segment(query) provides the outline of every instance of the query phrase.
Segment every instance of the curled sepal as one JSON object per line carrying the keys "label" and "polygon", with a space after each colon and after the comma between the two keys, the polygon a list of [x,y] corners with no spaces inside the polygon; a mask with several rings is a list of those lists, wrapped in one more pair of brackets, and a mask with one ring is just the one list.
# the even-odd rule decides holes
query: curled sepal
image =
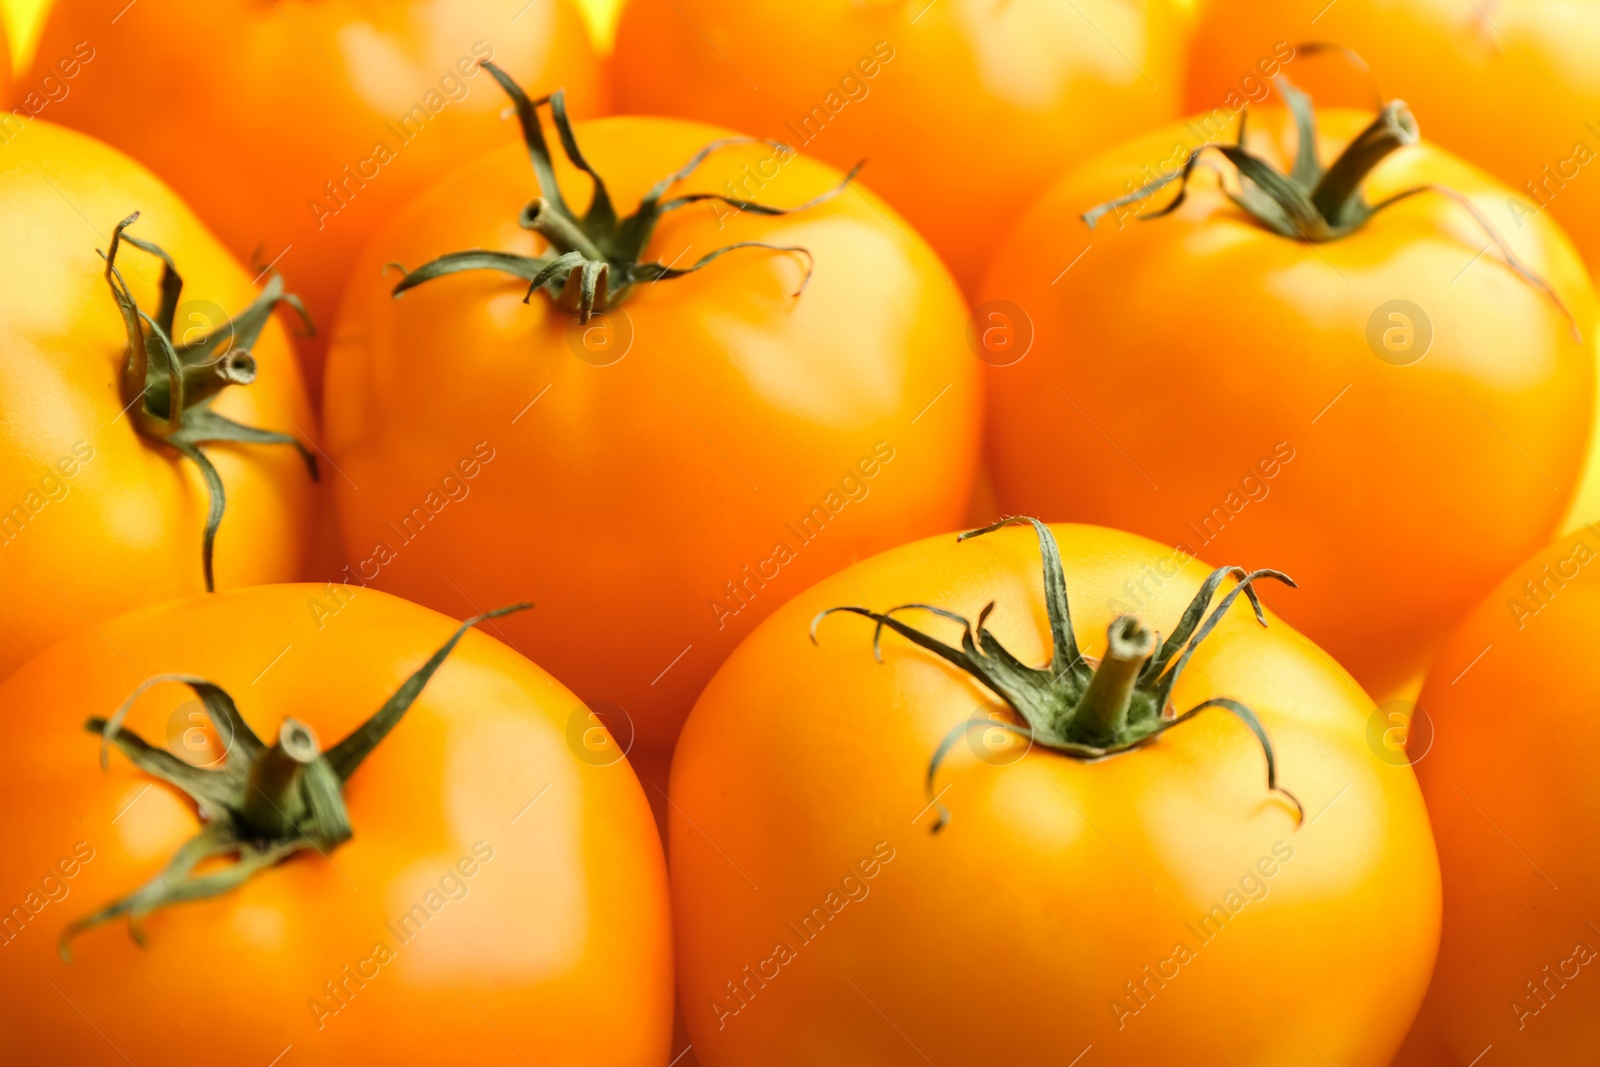
{"label": "curled sepal", "polygon": [[1278,782],[1275,750],[1269,737],[1259,719],[1248,706],[1231,698],[1220,697],[1207,700],[1164,724],[1162,732],[1191,718],[1208,708],[1219,707],[1231,712],[1250,729],[1261,747],[1266,763],[1268,789],[1285,797],[1292,805],[1295,811],[1297,825],[1304,823],[1304,808],[1297,796]]}
{"label": "curled sepal", "polygon": [[[226,507],[222,480],[199,446],[215,442],[292,445],[301,453],[313,482],[318,478],[317,462],[306,444],[291,435],[244,426],[215,412],[210,405],[228,385],[248,385],[255,380],[257,368],[251,351],[275,308],[281,303],[297,313],[310,331],[312,325],[299,298],[286,292],[282,278],[274,274],[248,307],[193,340],[176,345],[172,335],[184,283],[171,256],[160,247],[125,232],[140,216],[136,211],[115,226],[108,249],[101,254],[105,262],[105,276],[124,324],[128,344],[121,377],[121,399],[137,431],[149,439],[172,447],[199,468],[208,489],[208,510],[201,547],[202,571],[207,592],[215,589],[213,561],[215,538]],[[153,317],[141,309],[116,264],[123,242],[158,258],[161,262],[160,301]]]}
{"label": "curled sepal", "polygon": [[[821,611],[810,624],[813,643],[821,620],[836,613],[856,614],[874,621],[873,654],[882,661],[881,636],[886,628],[968,673],[1005,701],[1022,721],[1014,724],[974,718],[951,729],[930,759],[925,785],[931,804],[937,804],[936,774],[954,743],[975,726],[1001,727],[1068,758],[1092,762],[1145,745],[1207,707],[1224,707],[1245,721],[1266,752],[1269,788],[1285,795],[1302,815],[1297,799],[1277,784],[1275,755],[1265,731],[1251,709],[1229,697],[1215,697],[1179,716],[1171,708],[1173,686],[1199,645],[1208,637],[1240,595],[1247,597],[1259,622],[1267,623],[1253,584],[1268,578],[1295,585],[1287,575],[1268,569],[1250,571],[1234,566],[1217,568],[1205,580],[1165,642],[1131,615],[1118,616],[1108,627],[1106,651],[1098,662],[1083,655],[1074,636],[1060,551],[1050,527],[1031,517],[1012,517],[959,536],[959,542],[1016,524],[1032,525],[1040,548],[1045,603],[1052,635],[1053,662],[1041,668],[1024,664],[1008,651],[986,626],[995,604],[986,604],[975,623],[958,613],[929,604],[909,603],[880,612],[857,606],[842,606]],[[896,616],[916,609],[960,626],[959,648],[914,627]],[[1213,606],[1223,582],[1231,578],[1237,583]],[[948,812],[940,804],[935,833],[948,822]]]}
{"label": "curled sepal", "polygon": [[[174,904],[221,895],[243,884],[253,876],[307,846],[303,843],[264,843],[238,837],[233,827],[225,823],[210,823],[181,847],[160,873],[133,892],[68,925],[58,937],[58,952],[64,962],[71,962],[71,941],[84,931],[125,914],[129,919],[130,934],[138,944],[145,945],[142,922],[151,912]],[[205,861],[232,856],[231,862],[195,875],[195,868]]]}
{"label": "curled sepal", "polygon": [[1035,530],[1040,550],[1043,570],[1043,588],[1053,644],[1053,666],[1057,671],[1072,670],[1086,686],[1088,679],[1088,670],[1078,646],[1073,628],[1062,563],[1056,541],[1046,525],[1034,517],[1006,517],[987,526],[960,534],[957,543],[991,533],[1011,525],[1028,524]]}
{"label": "curled sepal", "polygon": [[[153,911],[173,904],[221,895],[301,850],[313,850],[324,856],[354,835],[342,793],[347,780],[404,715],[468,629],[481,622],[532,606],[520,603],[469,618],[414,672],[370,719],[326,753],[311,728],[293,717],[284,718],[274,743],[270,747],[250,729],[229,694],[217,684],[189,675],[167,674],[150,677],[108,718],[89,718],[86,728],[100,737],[102,765],[108,748],[116,747],[137,769],[183,792],[195,805],[203,825],[198,834],[183,845],[159,873],[137,889],[65,927],[57,946],[63,959],[71,961],[70,942],[85,930],[126,914],[132,936],[142,944],[141,922]],[[121,726],[137,698],[160,682],[185,684],[200,698],[223,749],[220,766],[209,768],[186,763]]]}
{"label": "curled sepal", "polygon": [[1282,237],[1313,243],[1333,242],[1353,234],[1384,209],[1426,191],[1448,196],[1465,208],[1517,275],[1540,292],[1565,316],[1575,340],[1583,341],[1575,319],[1552,285],[1522,262],[1486,216],[1467,197],[1448,187],[1432,184],[1409,188],[1369,206],[1361,193],[1364,180],[1389,154],[1420,141],[1418,123],[1406,103],[1397,100],[1381,104],[1375,117],[1325,169],[1317,155],[1315,114],[1309,97],[1281,75],[1273,80],[1295,120],[1298,141],[1295,161],[1287,175],[1247,149],[1245,141],[1248,107],[1241,111],[1237,143],[1207,142],[1189,151],[1183,165],[1126,194],[1090,208],[1080,217],[1091,230],[1106,215],[1134,204],[1143,205],[1169,185],[1177,183],[1178,191],[1163,207],[1136,213],[1141,222],[1163,218],[1175,212],[1185,201],[1192,176],[1205,153],[1216,153],[1232,165],[1240,180],[1236,190],[1222,184],[1222,193],[1258,224]]}
{"label": "curled sepal", "polygon": [[[702,147],[681,168],[654,184],[631,215],[619,217],[603,179],[580,150],[561,90],[545,98],[531,99],[502,69],[487,61],[482,64],[510,96],[515,106],[540,193],[519,212],[519,226],[539,234],[548,246],[548,252],[532,257],[480,249],[446,254],[404,274],[392,291],[395,296],[437,277],[468,270],[498,270],[529,282],[525,302],[542,289],[583,323],[623,301],[640,284],[675,279],[703,269],[730,251],[755,248],[806,256],[806,271],[794,295],[800,297],[810,279],[814,265],[808,249],[757,241],[738,241],[706,253],[687,268],[642,259],[659,220],[668,213],[699,202],[720,202],[744,214],[776,216],[808,210],[841,195],[863,166],[859,163],[833,188],[793,207],[775,206],[721,193],[692,193],[668,198],[669,189],[690,176],[715,151],[729,146],[756,143],[752,138],[725,138]],[[589,206],[581,217],[571,207],[559,188],[539,109],[547,105],[563,151],[572,165],[589,177],[593,190]],[[777,141],[770,143],[786,162],[795,151]]]}
{"label": "curled sepal", "polygon": [[931,804],[936,809],[936,821],[929,831],[936,834],[946,826],[950,819],[950,812],[933,790],[938,770],[953,746],[968,735],[975,728],[1000,729],[1024,738],[1032,745],[1034,734],[1023,725],[1003,721],[972,717],[952,728],[941,741],[930,760],[925,780],[925,788]]}

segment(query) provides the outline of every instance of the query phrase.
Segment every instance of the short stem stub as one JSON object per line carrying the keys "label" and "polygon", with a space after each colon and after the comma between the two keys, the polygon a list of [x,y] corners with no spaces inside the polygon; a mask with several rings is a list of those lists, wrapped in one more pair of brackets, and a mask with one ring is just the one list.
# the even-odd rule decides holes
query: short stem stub
{"label": "short stem stub", "polygon": [[1132,615],[1122,615],[1108,626],[1108,646],[1104,656],[1071,716],[1068,732],[1072,739],[1083,744],[1103,746],[1120,738],[1125,729],[1141,669],[1155,649],[1155,636]]}
{"label": "short stem stub", "polygon": [[320,743],[311,728],[293,718],[286,718],[281,725],[277,744],[263,752],[250,768],[248,784],[241,811],[241,820],[245,827],[265,838],[276,839],[291,835],[295,831],[305,805],[301,785],[305,769],[321,755]]}
{"label": "short stem stub", "polygon": [[582,231],[576,222],[553,206],[548,200],[541,196],[536,198],[525,208],[521,222],[524,227],[540,234],[560,253],[578,252],[587,260],[604,261],[604,253]]}

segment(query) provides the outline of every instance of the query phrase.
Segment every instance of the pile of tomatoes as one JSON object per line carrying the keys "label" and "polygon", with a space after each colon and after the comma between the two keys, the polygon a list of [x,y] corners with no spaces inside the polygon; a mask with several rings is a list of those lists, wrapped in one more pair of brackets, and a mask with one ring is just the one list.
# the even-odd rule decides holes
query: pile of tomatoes
{"label": "pile of tomatoes", "polygon": [[1600,655],[1600,311],[1590,274],[1600,263],[1600,7],[1536,2],[1145,0],[398,0],[394,1],[0,0],[0,808],[0,1062],[26,1065],[1082,1065],[1574,1067],[1600,1062]]}

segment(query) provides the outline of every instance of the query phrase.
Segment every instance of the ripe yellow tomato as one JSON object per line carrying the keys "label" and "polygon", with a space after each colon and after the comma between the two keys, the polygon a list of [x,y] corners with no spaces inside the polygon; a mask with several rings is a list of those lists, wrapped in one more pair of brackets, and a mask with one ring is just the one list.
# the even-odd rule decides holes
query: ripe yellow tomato
{"label": "ripe yellow tomato", "polygon": [[[920,541],[863,561],[805,592],[769,617],[724,664],[697,704],[678,744],[671,776],[670,860],[682,1009],[700,1062],[708,1067],[837,1063],[975,1065],[1224,1063],[1241,1067],[1386,1067],[1422,998],[1438,941],[1439,872],[1421,796],[1407,762],[1377,759],[1367,740],[1372,704],[1355,682],[1306,639],[1270,616],[1259,626],[1236,591],[1214,605],[1215,628],[1199,635],[1169,700],[1180,711],[1223,697],[1253,710],[1262,740],[1219,706],[1108,759],[1077,759],[1047,741],[1040,726],[1065,711],[1052,689],[1081,651],[1098,663],[1083,699],[1104,679],[1131,622],[1177,637],[1185,611],[1221,592],[1198,561],[1133,535],[1091,526],[1052,525],[1062,569],[1040,581],[1042,537],[1027,529]],[[893,618],[946,649],[847,615],[817,616],[850,604]],[[945,660],[958,641],[973,658],[980,640],[993,685]],[[1263,786],[1263,743],[1275,754],[1276,782],[1299,797],[1305,812]],[[1052,589],[1070,602],[1070,627],[1052,628]],[[1021,997],[1016,1013],[990,1008],[999,989]],[[949,823],[930,835],[941,808]]]}
{"label": "ripe yellow tomato", "polygon": [[[250,342],[244,328],[246,306],[281,289],[282,281],[263,276],[264,294],[173,192],[129,158],[90,138],[40,118],[30,120],[0,151],[0,199],[7,217],[0,233],[0,577],[11,604],[0,627],[0,677],[68,631],[134,607],[205,591],[209,567],[204,548],[211,504],[216,501],[197,462],[146,434],[163,381],[146,389],[125,382],[131,340],[101,256],[130,212],[143,212],[119,239],[115,262],[133,300],[153,321],[160,317],[163,261],[129,241],[151,242],[170,256],[184,282],[168,330],[179,347],[214,335],[238,333],[214,366],[249,356],[254,384],[231,384],[209,374],[215,398],[195,406],[197,415],[219,416],[308,443],[315,428],[285,329],[270,317],[253,322],[260,335]],[[307,550],[314,487],[301,456],[285,444],[217,443],[199,448],[218,474],[226,505],[215,540],[215,583],[222,588],[298,578]]]}
{"label": "ripe yellow tomato", "polygon": [[[1578,253],[1549,216],[1533,217],[1522,230],[1499,227],[1514,261],[1467,206],[1443,191],[1413,194],[1352,225],[1363,201],[1328,198],[1331,223],[1302,198],[1295,207],[1310,212],[1282,234],[1240,207],[1236,168],[1208,149],[1178,207],[1176,184],[1121,205],[1086,228],[1083,213],[1177,167],[1207,140],[1233,144],[1239,125],[1209,131],[1203,118],[1136,139],[1061,179],[1000,248],[980,306],[1025,339],[989,361],[988,450],[1002,507],[1118,526],[1225,561],[1271,561],[1295,576],[1303,588],[1282,613],[1380,697],[1420,671],[1462,614],[1513,564],[1551,536],[1574,498],[1590,439],[1595,389],[1596,300]],[[1414,135],[1428,120],[1397,106],[1380,114],[1320,110],[1320,158],[1330,174],[1372,205],[1421,186],[1448,186],[1487,216],[1507,195],[1503,185]],[[1286,174],[1294,170],[1299,135],[1286,108],[1250,110],[1248,150]],[[1359,134],[1368,148],[1333,162]],[[1308,241],[1291,227],[1323,228]],[[1371,175],[1350,163],[1363,155]]]}
{"label": "ripe yellow tomato", "polygon": [[1189,28],[1180,3],[1085,0],[1066,5],[1056,0],[816,0],[799,6],[787,0],[632,0],[623,10],[611,69],[618,107],[629,112],[684,116],[776,139],[843,169],[868,158],[864,179],[929,240],[966,291],[975,291],[997,240],[1062,169],[1138,130],[1179,115],[1181,57]]}
{"label": "ripe yellow tomato", "polygon": [[1463,622],[1430,674],[1417,703],[1409,745],[1435,830],[1445,882],[1443,938],[1428,1007],[1456,1062],[1466,1064],[1493,1045],[1485,1061],[1520,1067],[1592,1063],[1600,1054],[1600,861],[1587,845],[1600,833],[1600,789],[1592,765],[1600,728],[1588,706],[1600,683],[1600,664],[1593,652],[1600,628],[1600,527],[1591,526],[1551,544],[1512,571]]}
{"label": "ripe yellow tomato", "polygon": [[[0,776],[0,799],[26,817],[10,829],[1,874],[0,1058],[9,1063],[193,1065],[238,1062],[306,1064],[542,1064],[658,1067],[667,1061],[672,1002],[669,914],[662,852],[648,805],[625,761],[595,758],[575,740],[589,713],[563,685],[494,639],[495,619],[448,647],[456,622],[379,592],[284,584],[218,593],[124,615],[55,645],[0,685],[8,750],[28,754]],[[433,657],[443,665],[347,778],[342,797],[349,837],[334,846],[305,847],[222,892],[140,914],[142,948],[117,921],[77,932],[68,963],[56,951],[63,930],[157,875],[180,847],[238,815],[213,804],[204,823],[181,791],[132,765],[126,745],[136,736],[155,748],[144,755],[210,787],[233,771],[238,789],[265,779],[247,734],[272,745],[284,724],[321,740],[319,765],[337,761],[342,743]],[[218,699],[170,676],[199,679],[230,695],[243,726],[218,729],[200,701]],[[86,717],[110,717],[134,692],[105,769]],[[231,869],[214,858],[196,877],[224,877]]]}
{"label": "ripe yellow tomato", "polygon": [[[526,598],[538,608],[501,624],[515,646],[538,657],[586,699],[630,718],[642,744],[669,745],[703,683],[744,633],[788,596],[853,559],[960,522],[969,492],[978,440],[977,361],[964,342],[965,304],[934,267],[931,253],[869,193],[853,186],[800,212],[774,216],[702,199],[734,181],[765,205],[798,206],[840,188],[840,174],[803,156],[763,144],[733,143],[709,154],[692,176],[661,193],[683,205],[661,217],[639,261],[688,267],[739,242],[766,242],[717,257],[695,273],[632,284],[625,298],[585,325],[573,307],[580,287],[576,273],[557,302],[541,292],[528,296],[528,278],[486,269],[434,278],[394,296],[397,263],[423,277],[425,263],[476,247],[514,271],[547,252],[545,239],[519,225],[519,211],[539,190],[526,146],[514,143],[447,177],[380,230],[358,265],[330,350],[326,420],[350,582],[374,584],[445,611]],[[620,214],[726,131],[672,119],[615,118],[575,124],[575,137]],[[552,178],[574,198],[587,181],[563,158]],[[619,292],[633,260],[606,267]]]}
{"label": "ripe yellow tomato", "polygon": [[361,0],[286,0],[282,2],[166,0],[75,0],[55,4],[36,52],[35,71],[88,48],[92,55],[44,115],[83,130],[127,152],[172,184],[243,263],[273,266],[294,279],[320,332],[300,345],[314,396],[320,395],[324,339],[355,258],[377,226],[445,171],[503,141],[502,95],[476,65],[491,58],[543,93],[566,86],[580,114],[604,111],[604,90],[582,18],[569,0],[407,0],[377,5]]}

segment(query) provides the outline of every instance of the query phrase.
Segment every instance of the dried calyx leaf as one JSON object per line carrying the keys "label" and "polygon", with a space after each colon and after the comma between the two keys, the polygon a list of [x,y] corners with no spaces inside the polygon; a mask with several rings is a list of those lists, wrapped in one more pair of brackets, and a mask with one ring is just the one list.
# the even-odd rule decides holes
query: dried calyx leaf
{"label": "dried calyx leaf", "polygon": [[[525,303],[541,288],[574,312],[580,323],[621,302],[637,283],[673,279],[700,270],[729,252],[753,247],[805,256],[808,265],[799,291],[810,280],[811,254],[806,248],[744,240],[710,251],[688,266],[678,267],[641,259],[659,221],[665,214],[696,203],[715,201],[754,215],[777,216],[808,210],[841,194],[861,168],[859,163],[838,186],[802,204],[784,209],[717,193],[693,193],[668,198],[670,188],[689,177],[712,152],[728,146],[755,143],[757,139],[742,137],[723,139],[702,147],[683,167],[654,184],[632,215],[619,218],[604,181],[579,150],[561,91],[533,100],[496,64],[481,63],[513,100],[541,194],[522,210],[518,224],[541,235],[551,248],[547,255],[531,256],[479,249],[446,254],[405,274],[392,290],[394,295],[443,275],[472,270],[499,270],[529,282]],[[594,193],[587,211],[581,217],[568,205],[557,182],[538,110],[547,104],[566,158],[590,179]],[[782,151],[794,151],[776,142],[766,142]]]}
{"label": "dried calyx leaf", "polygon": [[[1048,749],[1078,760],[1096,760],[1138,747],[1209,708],[1224,708],[1240,718],[1257,738],[1266,758],[1268,787],[1293,803],[1297,819],[1304,815],[1298,799],[1278,784],[1274,749],[1257,716],[1245,704],[1227,697],[1213,697],[1180,714],[1173,714],[1169,703],[1176,681],[1201,642],[1210,634],[1240,595],[1246,596],[1263,627],[1267,623],[1252,583],[1268,577],[1292,586],[1296,583],[1279,571],[1222,567],[1210,573],[1169,637],[1163,641],[1131,615],[1118,616],[1109,626],[1107,654],[1095,665],[1081,653],[1073,630],[1060,552],[1050,528],[1035,518],[1013,517],[961,535],[958,541],[985,535],[1010,525],[1031,524],[1036,531],[1043,563],[1043,584],[1054,652],[1046,667],[1030,667],[1013,656],[984,625],[995,604],[991,601],[980,613],[976,625],[959,614],[929,604],[909,603],[878,612],[852,605],[823,610],[811,623],[812,641],[821,620],[837,611],[855,614],[874,620],[873,654],[881,660],[880,640],[886,627],[970,674],[1003,699],[1022,721],[997,725]],[[929,612],[963,627],[959,649],[895,618],[908,609]],[[953,728],[932,754],[925,784],[931,799],[937,770],[953,745],[974,728],[995,728],[993,720],[975,717]],[[1207,615],[1219,588],[1230,577],[1238,582]],[[948,822],[948,813],[941,803],[935,833]]]}
{"label": "dried calyx leaf", "polygon": [[1373,169],[1394,151],[1419,142],[1419,127],[1407,104],[1397,99],[1381,106],[1376,117],[1345,148],[1329,167],[1323,167],[1318,154],[1315,112],[1309,97],[1281,75],[1273,80],[1295,120],[1297,135],[1296,158],[1287,175],[1246,148],[1248,106],[1241,112],[1236,144],[1209,142],[1191,150],[1183,166],[1127,194],[1091,208],[1081,216],[1092,230],[1103,216],[1130,205],[1143,203],[1175,181],[1179,192],[1163,208],[1137,216],[1143,221],[1162,218],[1177,210],[1186,199],[1190,180],[1204,153],[1215,152],[1232,164],[1239,178],[1237,190],[1222,185],[1222,192],[1250,218],[1281,237],[1315,243],[1336,241],[1361,229],[1375,214],[1416,195],[1432,192],[1452,198],[1472,216],[1514,272],[1530,285],[1540,290],[1567,318],[1574,337],[1582,341],[1574,318],[1549,282],[1525,265],[1478,207],[1458,190],[1431,183],[1406,189],[1369,206],[1360,187]]}
{"label": "dried calyx leaf", "polygon": [[[318,478],[317,461],[305,444],[290,435],[242,425],[212,410],[212,402],[227,385],[253,383],[257,368],[251,350],[278,303],[294,309],[311,329],[310,321],[298,297],[285,292],[282,276],[273,274],[260,294],[242,311],[196,340],[177,345],[173,339],[174,323],[184,283],[171,256],[160,247],[125,232],[140,216],[136,211],[115,226],[108,250],[100,253],[105,261],[105,276],[124,323],[128,342],[120,383],[121,400],[138,433],[153,441],[171,446],[200,468],[209,493],[209,508],[202,544],[202,566],[207,592],[214,590],[213,560],[215,537],[225,510],[225,491],[220,477],[200,445],[218,442],[291,445],[299,451],[313,480]],[[140,308],[116,264],[120,246],[125,242],[161,260],[160,301],[154,318]]]}
{"label": "dried calyx leaf", "polygon": [[[108,764],[108,747],[114,745],[140,770],[183,791],[195,804],[204,825],[153,878],[133,892],[72,923],[62,933],[57,946],[63,959],[70,960],[69,944],[80,932],[126,914],[133,937],[142,944],[141,922],[149,913],[172,904],[221,895],[297,852],[310,848],[324,856],[353,835],[343,797],[344,784],[397,724],[466,632],[478,623],[533,606],[524,602],[470,618],[402,684],[379,710],[334,747],[324,752],[311,728],[293,718],[284,718],[275,743],[269,746],[252,731],[225,690],[208,680],[182,675],[160,675],[144,681],[109,719],[91,718],[85,728],[101,737],[101,765]],[[150,687],[161,682],[185,683],[197,694],[226,752],[220,769],[212,770],[189,764],[121,727],[135,700]]]}

